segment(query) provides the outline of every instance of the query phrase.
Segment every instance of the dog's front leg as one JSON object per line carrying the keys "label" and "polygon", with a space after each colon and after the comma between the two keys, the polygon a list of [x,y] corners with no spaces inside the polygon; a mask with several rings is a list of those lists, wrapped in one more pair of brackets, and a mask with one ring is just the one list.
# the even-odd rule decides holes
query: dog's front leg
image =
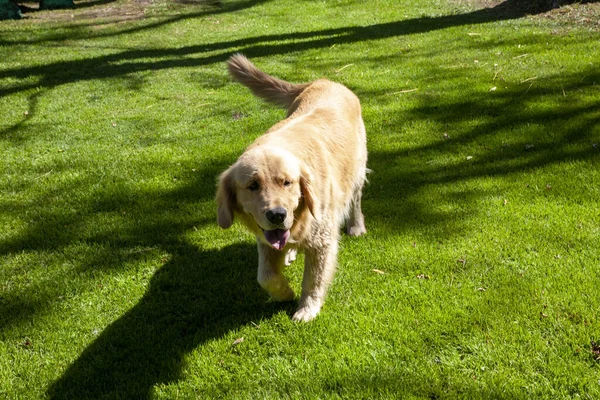
{"label": "dog's front leg", "polygon": [[288,281],[282,273],[285,266],[286,252],[276,250],[258,240],[259,265],[258,268],[258,282],[269,294],[275,301],[290,301],[294,299],[295,295],[293,291],[290,287]]}
{"label": "dog's front leg", "polygon": [[327,290],[334,276],[336,268],[338,247],[337,237],[329,241],[325,246],[314,249],[306,249],[305,254],[305,265],[302,286],[302,292],[299,307],[293,317],[293,320],[306,322],[315,318],[319,312],[324,302]]}

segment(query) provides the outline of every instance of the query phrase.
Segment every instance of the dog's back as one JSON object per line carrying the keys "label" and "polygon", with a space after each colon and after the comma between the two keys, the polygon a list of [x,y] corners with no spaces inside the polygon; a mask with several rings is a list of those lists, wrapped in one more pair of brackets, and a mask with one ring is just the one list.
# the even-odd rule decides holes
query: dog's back
{"label": "dog's back", "polygon": [[260,70],[243,55],[237,53],[228,60],[228,69],[234,79],[246,86],[258,97],[287,109],[289,118],[281,121],[269,129],[266,134],[256,140],[249,148],[276,143],[305,161],[315,173],[315,181],[325,177],[333,180],[332,184],[318,183],[316,186],[332,188],[332,193],[326,196],[336,203],[344,204],[343,209],[348,209],[353,193],[360,189],[365,181],[367,156],[365,128],[362,119],[360,102],[354,93],[343,85],[324,79],[318,79],[310,83],[294,84],[269,75]]}
{"label": "dog's back", "polygon": [[[288,112],[288,116],[296,116],[304,114],[319,108],[335,110],[340,120],[351,123],[356,126],[362,126],[361,109],[359,100],[349,89],[342,85],[325,79],[319,79],[309,83],[297,84],[288,82],[270,75],[260,70],[242,54],[235,54],[227,62],[229,72],[234,79],[250,89],[254,95],[268,102],[285,108]],[[360,139],[365,140],[363,131]],[[271,131],[280,126],[278,123]],[[356,117],[360,120],[355,121]]]}

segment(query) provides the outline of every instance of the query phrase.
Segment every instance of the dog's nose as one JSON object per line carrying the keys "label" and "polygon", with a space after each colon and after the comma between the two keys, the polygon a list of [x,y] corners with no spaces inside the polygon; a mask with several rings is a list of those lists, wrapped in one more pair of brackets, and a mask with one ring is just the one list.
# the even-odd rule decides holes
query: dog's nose
{"label": "dog's nose", "polygon": [[286,210],[282,207],[276,207],[266,212],[266,217],[268,221],[274,224],[281,224],[284,220],[286,218],[287,214]]}

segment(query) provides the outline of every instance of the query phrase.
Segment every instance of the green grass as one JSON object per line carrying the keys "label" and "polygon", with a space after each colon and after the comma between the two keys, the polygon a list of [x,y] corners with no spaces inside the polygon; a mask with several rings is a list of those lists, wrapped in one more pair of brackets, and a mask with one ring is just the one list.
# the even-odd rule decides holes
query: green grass
{"label": "green grass", "polygon": [[[600,365],[590,341],[600,341],[600,68],[600,34],[593,25],[531,15],[509,8],[483,9],[473,1],[225,1],[217,3],[83,2],[74,10],[28,13],[25,20],[0,22],[0,399],[53,398],[238,398],[455,398],[524,399],[600,398]],[[372,173],[363,198],[368,236],[342,239],[338,272],[321,315],[308,325],[290,321],[295,305],[271,302],[256,283],[256,250],[252,239],[238,224],[226,232],[217,227],[214,197],[216,177],[255,138],[285,114],[261,102],[228,78],[224,62],[233,52],[243,52],[265,71],[298,83],[325,76],[350,86],[362,99]],[[297,292],[301,285],[302,257],[287,272]]]}

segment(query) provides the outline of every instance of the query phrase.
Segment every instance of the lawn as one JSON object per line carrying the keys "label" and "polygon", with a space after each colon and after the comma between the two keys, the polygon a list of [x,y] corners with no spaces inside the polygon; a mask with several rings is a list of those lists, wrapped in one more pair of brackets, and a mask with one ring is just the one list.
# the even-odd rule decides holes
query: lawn
{"label": "lawn", "polygon": [[[0,399],[190,398],[401,399],[538,399],[600,399],[600,323],[600,24],[600,3],[576,4],[531,15],[508,2],[476,0],[332,0],[328,1],[246,0],[200,1],[129,0],[103,1],[83,0],[72,10],[27,11],[23,20],[0,23]],[[257,255],[253,238],[238,225],[225,231],[216,226],[215,178],[259,135],[284,116],[284,111],[263,103],[227,76],[224,60],[241,51],[264,70],[295,83],[326,77],[349,86],[361,99],[368,138],[370,175],[363,202],[368,235],[358,238],[342,237],[338,271],[322,313],[308,325],[290,321],[296,304],[272,302],[256,282]],[[303,256],[285,272],[299,293]]]}

